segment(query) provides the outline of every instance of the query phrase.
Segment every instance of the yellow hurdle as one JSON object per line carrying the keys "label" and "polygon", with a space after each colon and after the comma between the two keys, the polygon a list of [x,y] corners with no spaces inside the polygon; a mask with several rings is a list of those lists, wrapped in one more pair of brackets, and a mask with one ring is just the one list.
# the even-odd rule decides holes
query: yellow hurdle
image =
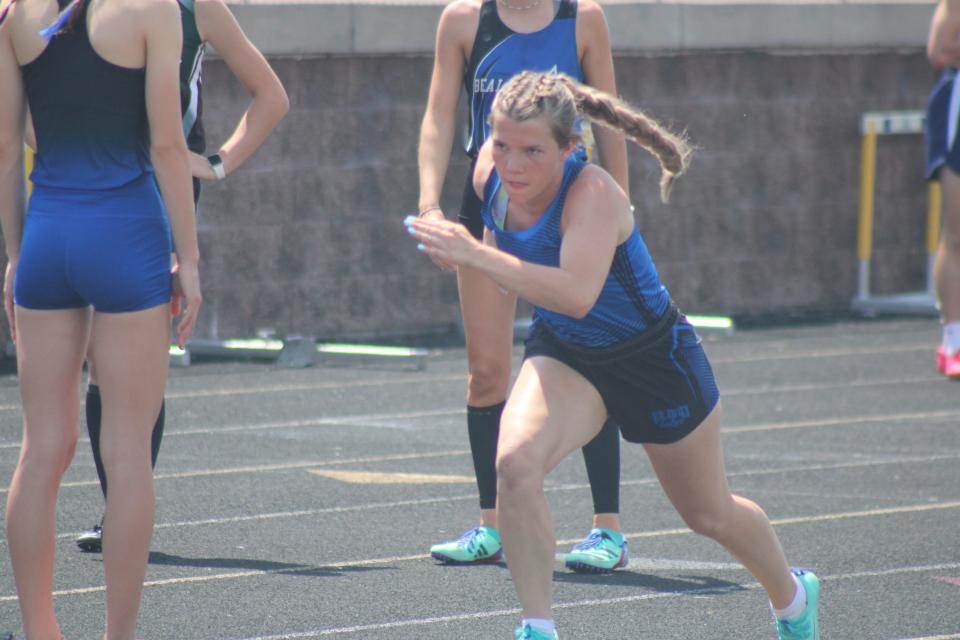
{"label": "yellow hurdle", "polygon": [[858,229],[858,258],[859,262],[858,285],[858,298],[863,298],[869,296],[869,270],[872,251],[873,229],[876,156],[877,138],[875,121],[866,121],[862,140],[861,153],[860,199]]}
{"label": "yellow hurdle", "polygon": [[937,313],[932,276],[934,259],[939,240],[941,219],[940,189],[938,183],[930,183],[928,194],[926,245],[927,256],[926,287],[924,291],[880,296],[870,295],[870,270],[874,230],[875,182],[878,137],[883,135],[918,134],[923,132],[925,113],[919,111],[873,112],[863,113],[861,120],[862,137],[857,249],[858,263],[857,293],[851,304],[853,309],[868,315],[886,312],[932,315]]}
{"label": "yellow hurdle", "polygon": [[939,182],[929,182],[928,194],[927,231],[926,238],[927,260],[927,290],[931,295],[935,295],[933,279],[933,267],[940,239],[942,206],[941,199],[941,190]]}
{"label": "yellow hurdle", "polygon": [[29,178],[34,166],[34,152],[28,147],[24,145],[24,173],[26,185],[26,194],[28,199],[32,191],[32,184]]}

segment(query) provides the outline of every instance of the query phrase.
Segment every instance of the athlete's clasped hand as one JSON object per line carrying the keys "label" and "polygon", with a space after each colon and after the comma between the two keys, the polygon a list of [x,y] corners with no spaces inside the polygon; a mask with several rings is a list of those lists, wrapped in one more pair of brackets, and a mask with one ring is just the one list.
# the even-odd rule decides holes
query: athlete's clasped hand
{"label": "athlete's clasped hand", "polygon": [[419,218],[409,215],[404,221],[407,230],[418,242],[418,249],[436,262],[461,266],[469,266],[471,258],[482,249],[481,243],[475,239],[463,224],[446,220]]}

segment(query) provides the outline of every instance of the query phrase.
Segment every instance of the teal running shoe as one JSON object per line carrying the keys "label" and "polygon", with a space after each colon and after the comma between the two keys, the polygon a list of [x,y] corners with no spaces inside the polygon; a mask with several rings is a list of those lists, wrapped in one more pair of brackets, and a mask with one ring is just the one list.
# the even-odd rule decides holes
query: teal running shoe
{"label": "teal running shoe", "polygon": [[464,533],[458,540],[450,542],[433,545],[430,550],[431,556],[444,563],[461,565],[495,563],[500,562],[503,556],[500,535],[496,528],[481,525]]}
{"label": "teal running shoe", "polygon": [[794,568],[792,572],[805,589],[807,598],[807,605],[802,614],[794,618],[783,620],[777,620],[778,640],[820,640],[820,630],[818,620],[818,606],[820,587],[818,578],[811,572]]}
{"label": "teal running shoe", "polygon": [[515,631],[515,638],[518,640],[560,640],[558,635],[555,630],[552,634],[546,633],[536,629],[529,625],[526,625],[521,627],[517,627]]}
{"label": "teal running shoe", "polygon": [[603,573],[610,573],[627,565],[628,557],[627,542],[622,533],[603,528],[593,528],[584,540],[573,547],[572,551],[564,556],[566,567],[576,572]]}

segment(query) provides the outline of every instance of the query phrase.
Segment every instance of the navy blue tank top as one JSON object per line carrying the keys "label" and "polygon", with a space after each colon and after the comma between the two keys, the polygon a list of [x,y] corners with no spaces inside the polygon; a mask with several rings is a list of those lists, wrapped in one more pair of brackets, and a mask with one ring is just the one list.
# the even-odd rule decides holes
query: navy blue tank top
{"label": "navy blue tank top", "polygon": [[119,67],[98,56],[89,41],[86,24],[87,2],[79,7],[75,4],[68,5],[58,22],[63,23],[74,10],[80,12],[71,28],[59,31],[52,36],[44,51],[34,60],[20,68],[36,132],[37,152],[31,179],[36,190],[47,187],[88,191],[115,189],[151,177],[153,172],[149,157],[149,129],[145,100],[145,69]]}
{"label": "navy blue tank top", "polygon": [[577,0],[560,0],[554,20],[543,29],[530,33],[516,33],[502,22],[497,11],[496,0],[482,0],[478,27],[469,61],[465,70],[464,85],[470,109],[466,145],[466,152],[474,157],[489,134],[488,118],[495,95],[504,82],[524,70],[561,72],[581,82],[584,78],[577,51],[576,32]]}
{"label": "navy blue tank top", "polygon": [[[610,270],[597,301],[584,318],[578,319],[534,305],[534,323],[541,322],[560,340],[579,346],[592,347],[606,347],[618,344],[642,334],[668,310],[670,299],[668,291],[662,284],[647,248],[635,225],[630,236],[616,248]],[[551,267],[559,267],[562,237],[560,224],[567,192],[587,163],[572,154],[565,164],[563,181],[557,194],[540,218],[530,228],[512,231],[503,229],[507,203],[506,192],[494,168],[485,186],[482,214],[485,225],[493,232],[499,249],[524,261]]]}
{"label": "navy blue tank top", "polygon": [[183,117],[184,134],[190,151],[203,154],[206,146],[205,133],[202,121],[203,106],[202,97],[202,65],[205,53],[205,44],[201,37],[197,26],[195,0],[179,0],[183,38],[180,72],[181,109]]}

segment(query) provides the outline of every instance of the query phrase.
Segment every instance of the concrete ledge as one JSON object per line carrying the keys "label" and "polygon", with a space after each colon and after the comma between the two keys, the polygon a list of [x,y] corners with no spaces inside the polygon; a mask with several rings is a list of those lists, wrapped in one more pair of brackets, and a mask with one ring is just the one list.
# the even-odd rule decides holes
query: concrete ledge
{"label": "concrete ledge", "polygon": [[[934,6],[929,0],[853,1],[833,0],[736,2],[712,0],[691,1],[657,0],[604,0],[614,49],[619,52],[663,52],[712,49],[763,50],[923,48]],[[247,34],[264,53],[271,56],[342,54],[421,54],[432,52],[437,21],[446,2],[442,0],[363,0],[343,1],[321,0],[246,0],[230,4]]]}

